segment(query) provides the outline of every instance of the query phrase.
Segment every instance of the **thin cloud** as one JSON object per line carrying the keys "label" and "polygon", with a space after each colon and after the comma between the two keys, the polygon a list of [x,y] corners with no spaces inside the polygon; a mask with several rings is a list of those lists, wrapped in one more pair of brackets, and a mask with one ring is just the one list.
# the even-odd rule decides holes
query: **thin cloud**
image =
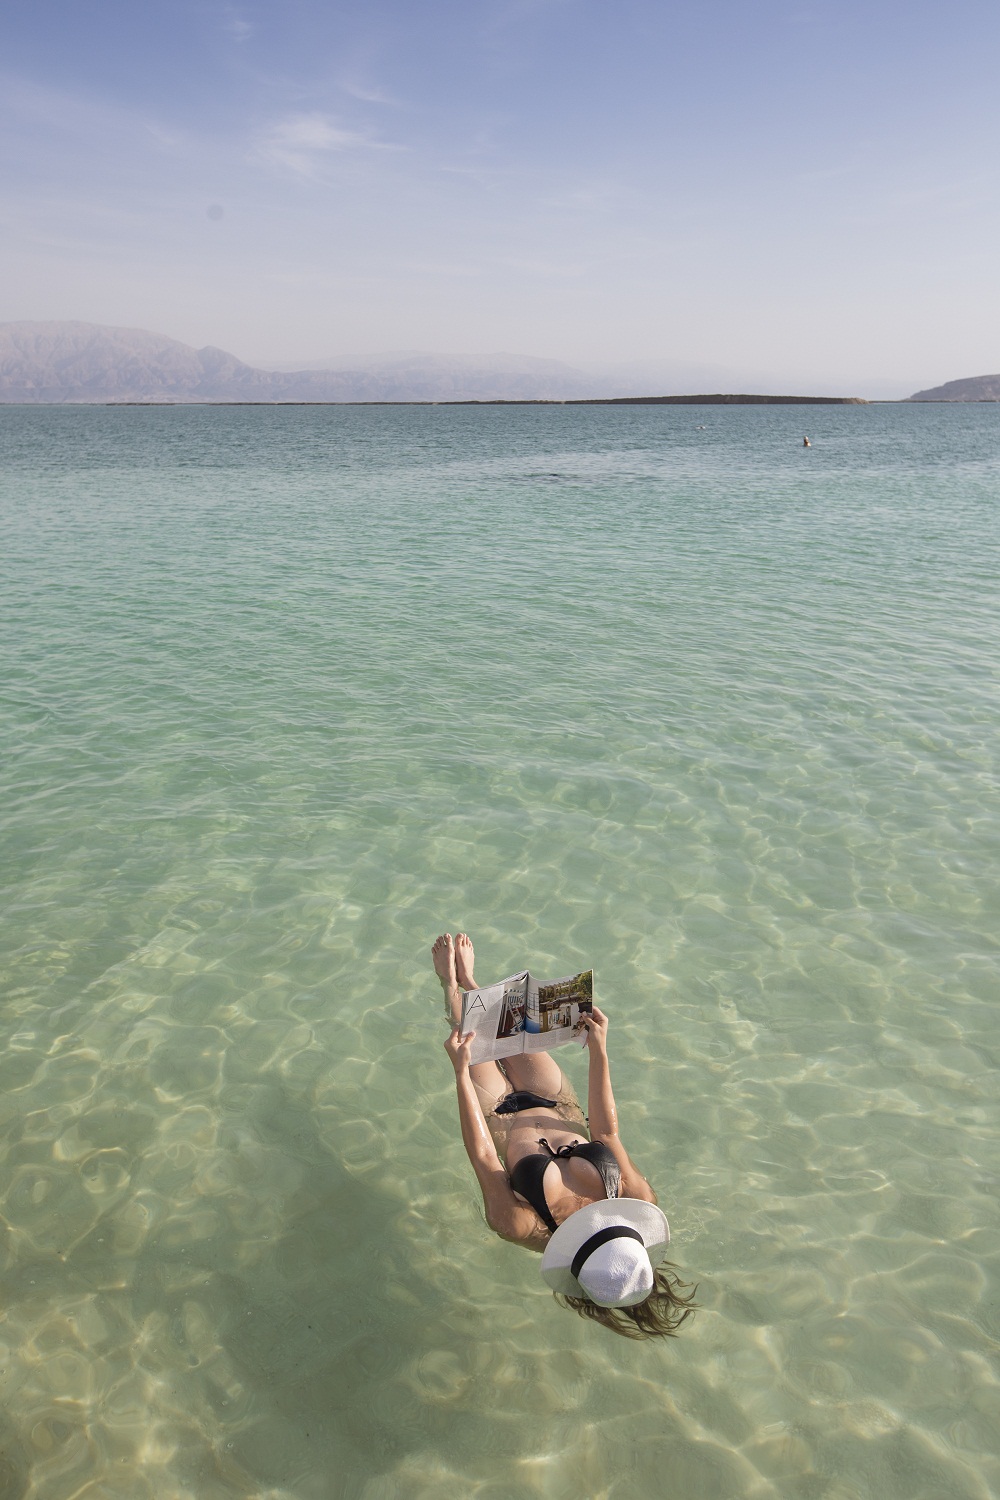
{"label": "thin cloud", "polygon": [[374,86],[368,85],[353,79],[340,79],[340,86],[347,95],[363,103],[375,104],[395,108],[401,108],[400,101]]}
{"label": "thin cloud", "polygon": [[[70,93],[39,84],[32,80],[9,75],[0,75],[0,99],[4,111],[21,124],[34,130],[45,129],[54,132],[78,133],[80,129],[114,129],[124,120],[125,111],[81,93]],[[129,116],[130,123],[134,123],[136,117]]]}
{"label": "thin cloud", "polygon": [[248,39],[257,28],[239,13],[235,7],[230,6],[226,8],[222,24],[224,32],[238,42],[242,42]]}
{"label": "thin cloud", "polygon": [[24,158],[27,151],[45,151],[53,141],[68,140],[79,148],[84,142],[93,150],[100,150],[103,158],[126,154],[121,145],[151,141],[167,152],[189,151],[201,146],[189,133],[131,109],[87,94],[63,91],[36,83],[32,80],[0,74],[0,115],[6,117],[0,139],[7,154]]}
{"label": "thin cloud", "polygon": [[387,149],[384,145],[359,132],[344,128],[329,116],[320,112],[292,114],[272,125],[258,142],[254,154],[259,161],[303,177],[314,177],[324,161],[331,155],[359,149]]}

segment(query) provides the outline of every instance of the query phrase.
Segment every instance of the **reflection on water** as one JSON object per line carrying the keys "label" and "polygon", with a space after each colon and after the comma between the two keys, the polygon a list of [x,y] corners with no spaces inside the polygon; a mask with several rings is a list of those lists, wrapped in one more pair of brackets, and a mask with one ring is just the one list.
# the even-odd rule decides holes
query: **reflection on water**
{"label": "reflection on water", "polygon": [[[0,1495],[16,1500],[83,1496],[401,1500],[422,1497],[908,1500],[1000,1494],[996,938],[1000,826],[996,789],[996,419],[989,409],[815,409],[810,454],[795,446],[794,410],[617,411],[3,411],[1,626],[9,651],[2,784],[4,1002],[0,1014]],[[667,1347],[627,1344],[555,1307],[530,1258],[488,1233],[460,1143],[427,944],[444,925],[476,934],[480,979],[595,965],[627,1143],[668,1210],[681,1273],[701,1283],[702,1314]],[[582,1088],[586,1060],[568,1048],[566,1064]]]}

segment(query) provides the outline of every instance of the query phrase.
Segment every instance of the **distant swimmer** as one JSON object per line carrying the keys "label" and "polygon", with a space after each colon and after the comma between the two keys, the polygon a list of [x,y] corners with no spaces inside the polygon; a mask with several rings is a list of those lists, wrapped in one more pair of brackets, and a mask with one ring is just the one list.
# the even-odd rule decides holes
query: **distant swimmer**
{"label": "distant swimmer", "polygon": [[803,446],[807,448],[812,446],[809,439],[808,436],[804,436],[803,441]]}

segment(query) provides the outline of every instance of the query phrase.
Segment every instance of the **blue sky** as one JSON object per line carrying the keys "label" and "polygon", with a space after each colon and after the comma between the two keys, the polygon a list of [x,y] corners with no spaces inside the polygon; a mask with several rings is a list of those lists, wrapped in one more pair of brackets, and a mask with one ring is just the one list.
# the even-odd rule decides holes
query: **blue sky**
{"label": "blue sky", "polygon": [[247,3],[41,0],[7,9],[0,25],[1,318],[71,318],[151,328],[197,345],[214,343],[258,364],[301,362],[403,349],[480,353],[500,349],[593,365],[632,361],[695,363],[867,394],[1000,369],[997,293],[1000,11],[994,4],[719,0],[683,5],[642,0],[463,0]]}

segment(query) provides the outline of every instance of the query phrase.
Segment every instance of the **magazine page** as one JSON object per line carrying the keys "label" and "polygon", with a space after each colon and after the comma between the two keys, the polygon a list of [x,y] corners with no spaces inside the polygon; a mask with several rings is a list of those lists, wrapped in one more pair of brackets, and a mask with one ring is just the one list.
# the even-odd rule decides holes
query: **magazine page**
{"label": "magazine page", "polygon": [[581,1015],[591,1012],[593,1007],[593,970],[588,970],[563,979],[530,986],[525,1021],[524,1052],[545,1051],[571,1041],[586,1045],[588,1032],[579,1019]]}
{"label": "magazine page", "polygon": [[539,1007],[538,1003],[539,993],[539,982],[529,971],[526,976],[526,1009],[523,1041],[524,1045],[522,1050],[527,1050],[527,1041],[530,1036],[539,1034],[541,1030]]}
{"label": "magazine page", "polygon": [[528,974],[523,972],[479,991],[463,992],[461,1034],[476,1031],[470,1059],[472,1065],[520,1053],[524,1048],[525,1013]]}

